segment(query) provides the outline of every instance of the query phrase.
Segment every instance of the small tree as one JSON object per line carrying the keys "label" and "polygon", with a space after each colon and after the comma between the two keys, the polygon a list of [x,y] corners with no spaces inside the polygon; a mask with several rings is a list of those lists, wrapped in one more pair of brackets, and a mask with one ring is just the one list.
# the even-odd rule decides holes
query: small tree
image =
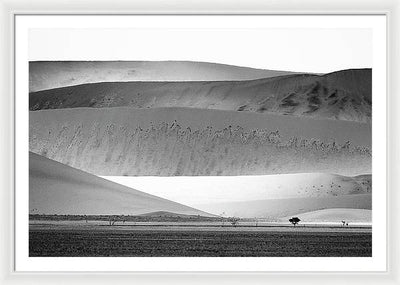
{"label": "small tree", "polygon": [[289,218],[289,222],[293,224],[295,227],[296,225],[297,224],[301,221],[298,217],[297,217],[292,217],[290,220]]}
{"label": "small tree", "polygon": [[230,222],[235,228],[238,222],[239,222],[240,218],[234,217],[233,217],[229,219]]}
{"label": "small tree", "polygon": [[123,220],[119,218],[121,217],[119,217],[115,215],[111,216],[109,218],[109,225],[112,226],[119,220]]}

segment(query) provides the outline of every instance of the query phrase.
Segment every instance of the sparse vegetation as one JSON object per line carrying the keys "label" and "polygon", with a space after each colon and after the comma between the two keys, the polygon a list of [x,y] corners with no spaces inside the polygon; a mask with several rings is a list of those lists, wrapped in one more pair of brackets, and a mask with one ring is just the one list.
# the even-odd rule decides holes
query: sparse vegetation
{"label": "sparse vegetation", "polygon": [[[106,221],[110,226],[113,225],[123,224],[126,222],[187,222],[186,221],[190,222],[194,221],[199,222],[220,221],[222,219],[220,217],[208,217],[196,215],[168,215],[158,216],[136,215],[55,215],[29,214],[29,220],[46,221]],[[228,218],[222,218],[224,222],[228,220]]]}

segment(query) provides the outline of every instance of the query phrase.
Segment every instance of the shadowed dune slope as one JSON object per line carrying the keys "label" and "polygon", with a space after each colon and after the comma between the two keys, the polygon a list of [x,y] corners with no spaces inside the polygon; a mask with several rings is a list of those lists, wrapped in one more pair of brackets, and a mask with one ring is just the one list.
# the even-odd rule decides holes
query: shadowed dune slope
{"label": "shadowed dune slope", "polygon": [[293,72],[258,69],[214,63],[183,61],[35,61],[29,63],[29,80],[30,84],[29,88],[30,92],[88,83],[105,82],[138,81],[214,81],[237,80],[247,80],[272,77],[291,74]]}
{"label": "shadowed dune slope", "polygon": [[273,114],[241,113],[230,111],[190,109],[186,108],[140,109],[116,107],[114,108],[81,108],[50,110],[30,112],[30,151],[82,170],[98,175],[129,176],[234,175],[255,175],[309,172],[335,173],[350,176],[371,173],[371,125],[367,123],[292,117]]}
{"label": "shadowed dune slope", "polygon": [[129,215],[135,215],[161,211],[171,212],[177,214],[211,216],[209,214],[184,205],[138,191],[81,171],[46,158],[33,153],[29,153],[29,212],[35,214],[83,214],[98,215],[102,214]]}
{"label": "shadowed dune slope", "polygon": [[193,82],[106,82],[53,89],[30,93],[29,106],[31,111],[46,109],[52,109],[86,107],[97,108],[127,106],[138,108],[181,107],[238,111],[245,112],[266,113],[270,112],[287,115],[304,116],[316,118],[325,118],[363,122],[371,122],[371,91],[372,73],[371,69],[353,69],[340,71],[324,75],[299,74],[282,76],[248,81],[215,81]]}

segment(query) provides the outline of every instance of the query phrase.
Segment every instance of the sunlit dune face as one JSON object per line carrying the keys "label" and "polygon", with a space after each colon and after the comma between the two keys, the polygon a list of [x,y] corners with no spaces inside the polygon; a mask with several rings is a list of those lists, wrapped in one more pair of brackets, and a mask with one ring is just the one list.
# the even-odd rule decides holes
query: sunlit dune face
{"label": "sunlit dune face", "polygon": [[190,205],[195,205],[208,203],[229,202],[237,202],[270,199],[303,198],[301,197],[326,197],[353,194],[360,194],[369,193],[371,190],[364,187],[351,178],[337,175],[313,173],[300,173],[298,174],[293,174],[250,176],[242,176],[220,177],[216,176],[202,177],[135,177],[113,176],[104,176],[102,177],[120,184],[137,189],[155,195]]}

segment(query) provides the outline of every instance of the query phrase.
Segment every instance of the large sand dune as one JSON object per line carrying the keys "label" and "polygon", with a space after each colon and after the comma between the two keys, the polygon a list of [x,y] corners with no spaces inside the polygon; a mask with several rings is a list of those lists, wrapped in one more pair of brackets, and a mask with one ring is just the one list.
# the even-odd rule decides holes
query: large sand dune
{"label": "large sand dune", "polygon": [[192,82],[107,82],[74,86],[47,90],[30,93],[29,106],[30,110],[88,107],[97,108],[127,106],[138,108],[181,107],[238,111],[245,112],[266,113],[271,112],[280,114],[289,115],[346,120],[361,122],[371,122],[371,91],[372,74],[371,69],[356,69],[340,71],[324,75],[298,74],[246,81],[214,81]]}
{"label": "large sand dune", "polygon": [[263,78],[291,74],[293,72],[256,69],[252,68],[213,63],[201,62],[179,61],[35,61],[29,63],[29,80],[30,84],[29,88],[30,92],[88,83],[105,82],[138,81],[214,81],[237,80],[246,80]]}
{"label": "large sand dune", "polygon": [[80,108],[36,111],[30,113],[30,150],[60,162],[97,175],[155,176],[208,175],[250,175],[313,172],[333,173],[352,176],[371,172],[371,124],[323,119],[300,118],[271,114],[242,113],[231,111],[188,109],[182,108],[142,109],[115,107],[113,108]]}
{"label": "large sand dune", "polygon": [[211,215],[187,206],[132,189],[70,167],[48,159],[33,153],[29,153],[29,211],[33,214],[78,214],[97,215],[101,214],[130,215],[135,215],[161,211],[165,211],[180,214],[209,216]]}

